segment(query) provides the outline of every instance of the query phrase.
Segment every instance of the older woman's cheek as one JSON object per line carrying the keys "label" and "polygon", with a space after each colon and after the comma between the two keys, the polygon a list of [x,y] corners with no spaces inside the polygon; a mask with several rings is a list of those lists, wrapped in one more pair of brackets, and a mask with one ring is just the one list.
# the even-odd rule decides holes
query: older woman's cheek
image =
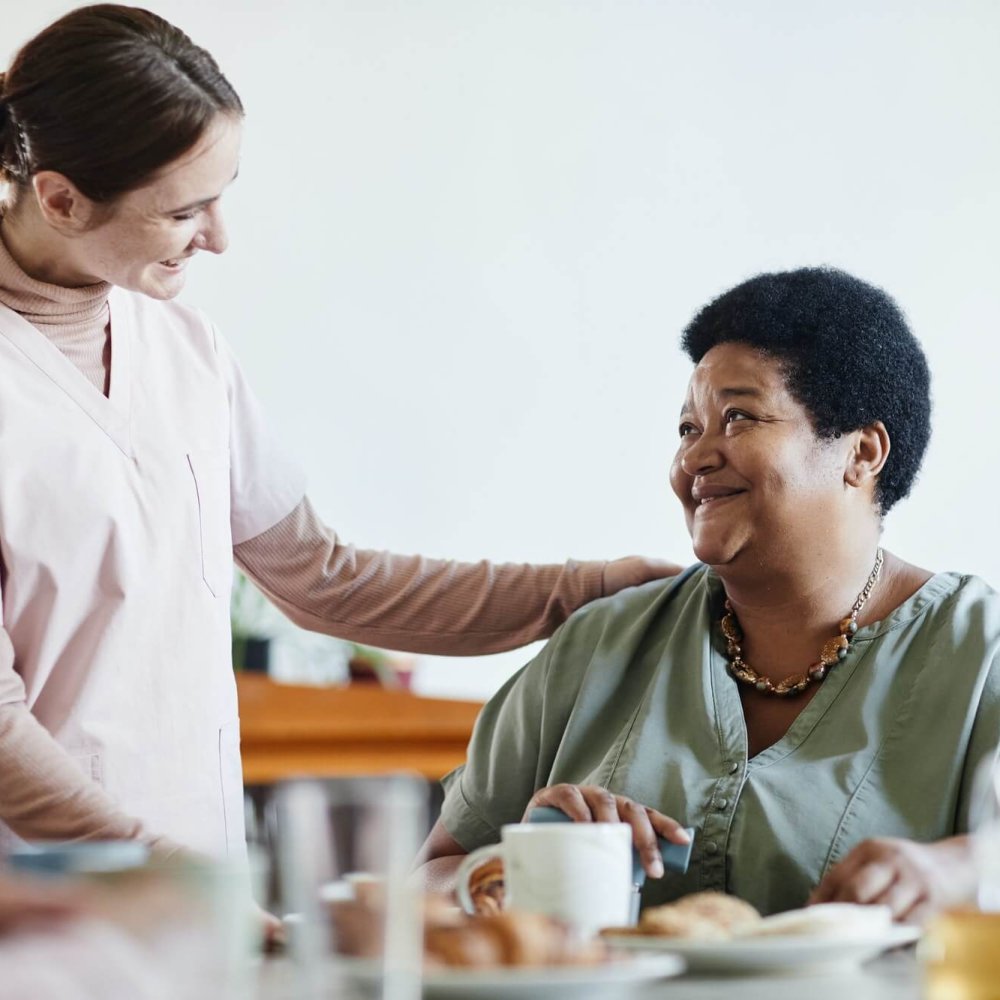
{"label": "older woman's cheek", "polygon": [[677,452],[671,462],[668,473],[668,481],[673,494],[684,505],[690,497],[690,491],[693,480],[682,470],[680,452]]}

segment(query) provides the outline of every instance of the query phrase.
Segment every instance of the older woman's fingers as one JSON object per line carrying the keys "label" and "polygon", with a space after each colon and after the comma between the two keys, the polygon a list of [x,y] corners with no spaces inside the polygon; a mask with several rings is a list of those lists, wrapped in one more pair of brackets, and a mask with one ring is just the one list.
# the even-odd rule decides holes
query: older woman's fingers
{"label": "older woman's fingers", "polygon": [[648,810],[644,807],[625,797],[618,796],[618,810],[620,818],[631,825],[633,843],[637,851],[644,870],[650,877],[659,878],[664,872],[656,832],[651,822]]}
{"label": "older woman's fingers", "polygon": [[851,877],[843,879],[840,886],[831,901],[860,903],[865,904],[874,902],[892,886],[898,877],[898,869],[890,863],[874,861],[863,865],[856,870]]}
{"label": "older woman's fingers", "polygon": [[660,836],[679,844],[688,844],[690,839],[682,826],[670,817],[637,803],[625,796],[617,796],[605,788],[598,786],[579,786],[566,783],[547,787],[537,791],[530,801],[524,815],[525,821],[536,806],[549,806],[559,809],[575,822],[626,822],[631,826],[633,842],[637,850],[644,869],[652,877],[658,878],[665,874],[658,841]]}
{"label": "older woman's fingers", "polygon": [[922,886],[914,879],[903,876],[895,879],[887,889],[871,900],[871,904],[888,906],[892,912],[893,920],[898,921],[904,920],[913,909],[925,900],[926,896]]}
{"label": "older woman's fingers", "polygon": [[913,907],[898,918],[898,922],[920,927],[924,925],[930,918],[936,915],[939,911],[938,907],[934,906],[926,897],[921,897]]}
{"label": "older woman's fingers", "polygon": [[576,822],[591,822],[593,818],[590,807],[583,795],[579,786],[568,784],[559,784],[538,790],[529,802],[524,817],[526,821],[534,807],[544,805],[553,807],[562,811],[571,819]]}
{"label": "older woman's fingers", "polygon": [[597,822],[614,823],[618,822],[625,817],[620,817],[616,796],[605,788],[597,786],[580,786],[580,790],[590,809],[593,820]]}
{"label": "older woman's fingers", "polygon": [[676,844],[683,845],[690,843],[691,838],[681,823],[651,808],[646,808],[651,822],[658,835]]}
{"label": "older woman's fingers", "polygon": [[826,874],[810,895],[808,901],[809,905],[844,900],[844,893],[849,891],[854,875],[861,867],[861,863],[852,861],[848,864],[849,858],[837,865]]}
{"label": "older woman's fingers", "polygon": [[846,857],[830,869],[813,891],[809,898],[810,904],[838,901],[853,901],[853,881],[863,867],[882,859],[883,851],[880,842],[872,839],[861,843],[848,853]]}

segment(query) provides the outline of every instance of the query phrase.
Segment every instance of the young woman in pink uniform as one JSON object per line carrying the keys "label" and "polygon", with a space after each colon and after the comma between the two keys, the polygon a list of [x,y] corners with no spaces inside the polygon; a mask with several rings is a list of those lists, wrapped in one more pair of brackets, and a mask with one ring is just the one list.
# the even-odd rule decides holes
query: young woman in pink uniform
{"label": "young woman in pink uniform", "polygon": [[675,570],[639,559],[546,566],[464,564],[356,550],[323,525],[304,496],[303,478],[275,442],[229,348],[205,315],[175,302],[193,255],[227,248],[220,199],[237,172],[243,109],[211,56],[162,19],[143,10],[104,5],[75,10],[26,43],[0,81],[0,169],[8,187],[0,228],[0,814],[4,838],[140,838],[164,845],[176,843],[217,855],[242,851],[244,840],[237,707],[230,660],[229,593],[234,559],[295,623],[349,639],[418,652],[476,654],[510,648],[547,635],[575,608],[598,596]]}

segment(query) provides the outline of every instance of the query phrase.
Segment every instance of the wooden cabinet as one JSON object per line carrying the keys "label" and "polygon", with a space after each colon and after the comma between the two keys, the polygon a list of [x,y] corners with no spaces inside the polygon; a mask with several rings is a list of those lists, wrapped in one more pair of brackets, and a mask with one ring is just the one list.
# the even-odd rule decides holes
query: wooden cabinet
{"label": "wooden cabinet", "polygon": [[436,780],[464,761],[467,744],[481,703],[424,698],[405,692],[366,686],[323,688],[277,684],[262,675],[237,674],[241,727],[244,780],[248,785],[267,784],[293,776],[333,776],[371,774],[408,770]]}

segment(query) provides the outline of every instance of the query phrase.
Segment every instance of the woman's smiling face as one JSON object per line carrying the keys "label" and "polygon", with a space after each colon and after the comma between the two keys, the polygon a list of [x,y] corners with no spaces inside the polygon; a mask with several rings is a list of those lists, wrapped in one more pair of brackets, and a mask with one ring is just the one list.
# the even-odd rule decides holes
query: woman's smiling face
{"label": "woman's smiling face", "polygon": [[714,566],[726,565],[747,552],[759,562],[769,562],[785,550],[794,556],[796,540],[811,537],[844,515],[845,471],[850,445],[845,437],[828,440],[817,438],[807,409],[788,392],[779,361],[744,344],[731,342],[717,345],[705,354],[693,373],[679,420],[680,443],[670,471],[671,486],[681,502],[697,559]]}
{"label": "woman's smiling face", "polygon": [[223,253],[228,242],[219,202],[226,187],[234,179],[238,165],[242,125],[239,119],[222,113],[194,147],[161,170],[149,183],[120,197],[111,207],[110,216],[74,239],[72,247],[77,266],[89,282],[103,281],[159,299],[171,299],[183,289],[187,262],[197,252]]}

